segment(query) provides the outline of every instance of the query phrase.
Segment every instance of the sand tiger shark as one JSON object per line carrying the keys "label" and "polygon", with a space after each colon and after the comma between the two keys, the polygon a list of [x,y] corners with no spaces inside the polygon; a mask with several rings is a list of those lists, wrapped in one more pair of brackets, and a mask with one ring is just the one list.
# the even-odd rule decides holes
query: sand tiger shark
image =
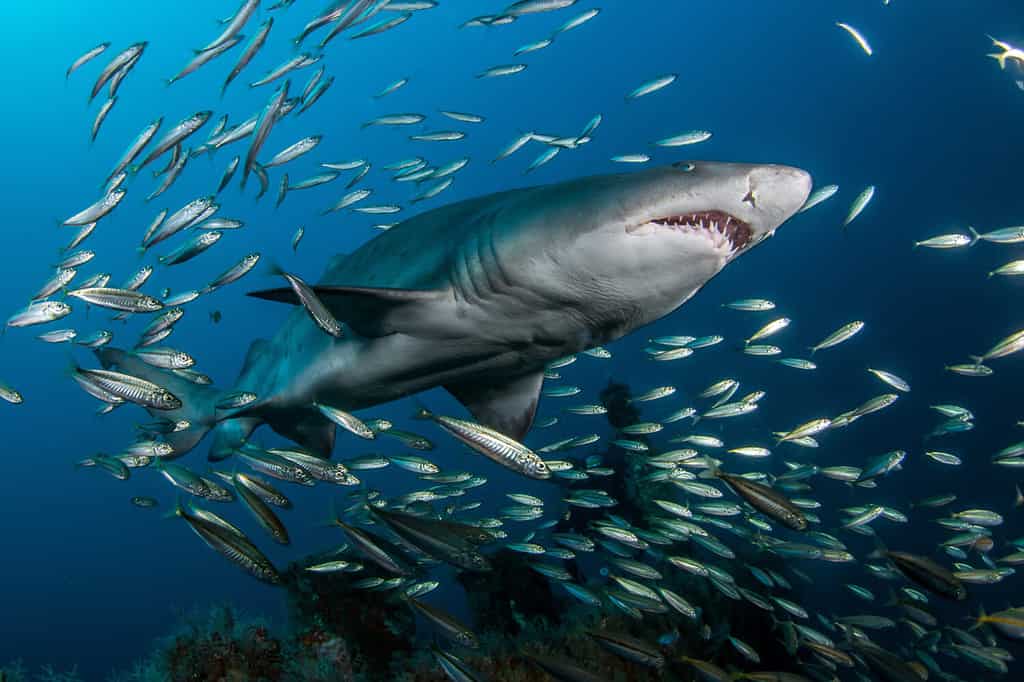
{"label": "sand tiger shark", "polygon": [[688,162],[634,173],[596,176],[492,194],[427,211],[384,232],[349,254],[334,257],[313,290],[345,329],[340,339],[323,332],[311,319],[290,287],[253,292],[251,296],[298,306],[272,339],[253,341],[233,391],[252,391],[258,399],[233,413],[216,415],[215,405],[224,390],[196,384],[142,362],[128,352],[106,347],[97,351],[102,364],[162,385],[183,401],[182,408],[153,414],[175,420],[190,420],[192,427],[168,437],[178,454],[191,450],[213,428],[212,459],[228,456],[262,424],[310,451],[329,457],[334,445],[335,426],[314,407],[315,402],[351,412],[443,386],[481,423],[521,441],[533,422],[547,362],[613,341],[676,310],[736,258],[768,238],[805,203],[812,185],[809,173],[791,166]]}

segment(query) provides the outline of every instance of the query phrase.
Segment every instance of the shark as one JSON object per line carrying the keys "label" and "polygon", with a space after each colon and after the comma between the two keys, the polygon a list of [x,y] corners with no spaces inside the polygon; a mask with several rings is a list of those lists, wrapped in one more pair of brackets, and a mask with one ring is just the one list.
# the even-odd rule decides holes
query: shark
{"label": "shark", "polygon": [[353,412],[443,386],[479,423],[520,441],[530,429],[538,404],[545,365],[555,359],[612,342],[677,310],[733,261],[767,239],[805,204],[813,182],[806,171],[786,165],[690,161],[631,173],[594,176],[491,194],[428,210],[379,234],[351,253],[333,257],[312,290],[344,328],[339,339],[319,329],[289,286],[250,292],[250,296],[296,307],[273,337],[252,342],[232,391],[252,392],[257,398],[241,408],[225,411],[216,409],[224,391],[145,364],[130,352],[107,346],[96,350],[102,365],[160,384],[183,401],[180,409],[160,412],[159,417],[189,421],[190,428],[166,436],[178,455],[189,452],[212,430],[211,460],[227,458],[263,425],[319,456],[330,457],[337,429],[316,407],[317,403]]}

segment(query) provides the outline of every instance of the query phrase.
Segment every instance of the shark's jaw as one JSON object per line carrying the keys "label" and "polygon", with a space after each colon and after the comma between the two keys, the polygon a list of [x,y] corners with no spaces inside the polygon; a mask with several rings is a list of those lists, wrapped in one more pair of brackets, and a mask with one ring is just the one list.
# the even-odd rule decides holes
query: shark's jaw
{"label": "shark's jaw", "polygon": [[731,256],[749,246],[753,238],[753,232],[749,224],[723,211],[713,210],[671,216],[650,220],[637,225],[627,226],[626,233],[630,235],[644,236],[667,230],[685,234],[700,235],[711,240],[717,251],[727,246]]}

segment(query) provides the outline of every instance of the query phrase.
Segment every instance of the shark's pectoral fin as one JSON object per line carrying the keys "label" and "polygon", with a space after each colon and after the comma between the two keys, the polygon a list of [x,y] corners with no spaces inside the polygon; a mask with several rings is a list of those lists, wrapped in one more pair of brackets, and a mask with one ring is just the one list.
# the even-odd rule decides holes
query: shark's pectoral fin
{"label": "shark's pectoral fin", "polygon": [[[338,320],[348,324],[361,336],[376,337],[396,333],[414,333],[423,321],[423,309],[425,305],[440,300],[448,294],[443,290],[425,290],[326,285],[311,287],[314,292]],[[250,292],[246,294],[252,297],[295,305],[301,304],[295,292],[289,287]]]}
{"label": "shark's pectoral fin", "polygon": [[285,418],[275,418],[267,421],[270,428],[280,435],[293,441],[306,450],[320,457],[329,458],[334,447],[336,428],[334,424],[318,413],[310,413],[293,419]]}
{"label": "shark's pectoral fin", "polygon": [[486,426],[493,428],[510,437],[520,441],[524,438],[531,426],[536,412],[543,376],[543,372],[535,372],[510,381],[488,382],[470,382],[445,385],[445,388],[471,412],[477,421]]}

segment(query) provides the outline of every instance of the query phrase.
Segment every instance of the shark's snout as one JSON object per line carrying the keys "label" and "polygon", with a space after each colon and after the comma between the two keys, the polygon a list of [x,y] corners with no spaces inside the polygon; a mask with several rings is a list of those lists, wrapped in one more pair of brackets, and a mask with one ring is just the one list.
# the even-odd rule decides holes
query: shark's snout
{"label": "shark's snout", "polygon": [[764,223],[764,227],[769,233],[798,211],[804,204],[812,189],[812,179],[809,173],[796,167],[777,165],[755,166],[748,175],[749,192],[743,199],[753,208],[766,214],[767,219]]}

